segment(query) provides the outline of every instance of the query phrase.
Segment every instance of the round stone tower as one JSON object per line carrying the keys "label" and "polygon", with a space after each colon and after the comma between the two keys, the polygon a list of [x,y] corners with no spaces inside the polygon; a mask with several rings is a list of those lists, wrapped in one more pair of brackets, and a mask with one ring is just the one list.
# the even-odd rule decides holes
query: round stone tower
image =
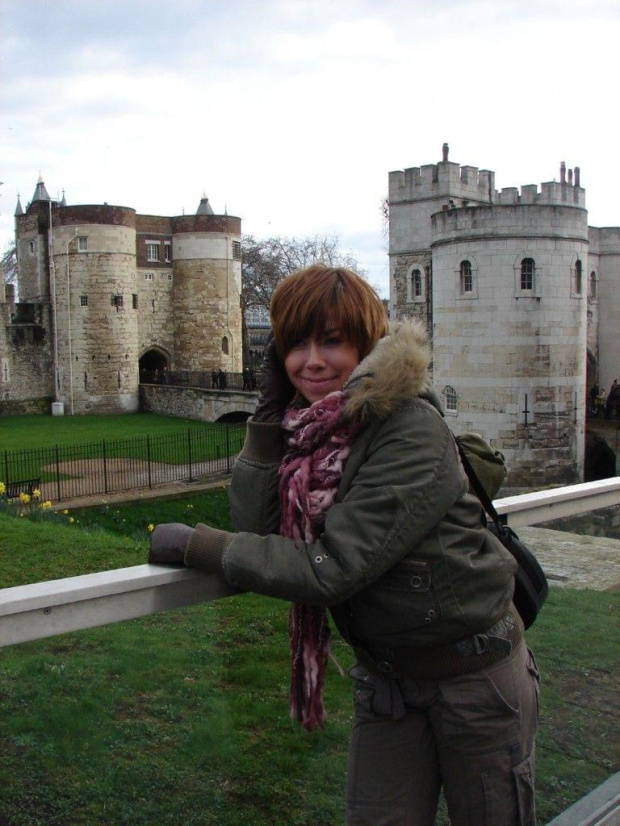
{"label": "round stone tower", "polygon": [[455,432],[479,431],[506,455],[509,473],[506,485],[513,488],[575,483],[582,480],[587,349],[587,277],[588,231],[583,189],[562,183],[543,184],[541,194],[534,185],[500,192],[493,206],[447,209],[432,216],[433,304],[433,384],[443,395],[449,423]]}
{"label": "round stone tower", "polygon": [[50,293],[55,326],[56,398],[64,403],[66,413],[113,413],[132,412],[138,410],[138,336],[135,210],[127,208],[107,205],[97,206],[58,206],[52,210]]}
{"label": "round stone tower", "polygon": [[195,215],[172,218],[173,302],[174,312],[175,370],[212,370],[221,368],[228,372],[242,372],[242,318],[240,305],[241,283],[241,220],[237,217],[213,214],[207,199],[203,198]]}

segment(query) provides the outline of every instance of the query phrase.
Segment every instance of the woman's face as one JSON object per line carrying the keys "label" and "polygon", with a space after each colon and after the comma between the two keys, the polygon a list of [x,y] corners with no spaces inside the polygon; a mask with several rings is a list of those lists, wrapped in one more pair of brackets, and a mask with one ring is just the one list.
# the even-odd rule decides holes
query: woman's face
{"label": "woman's face", "polygon": [[337,329],[330,329],[317,336],[313,336],[296,342],[286,356],[284,362],[287,375],[298,392],[310,403],[320,400],[330,393],[342,389],[353,370],[360,362],[358,350],[345,339]]}

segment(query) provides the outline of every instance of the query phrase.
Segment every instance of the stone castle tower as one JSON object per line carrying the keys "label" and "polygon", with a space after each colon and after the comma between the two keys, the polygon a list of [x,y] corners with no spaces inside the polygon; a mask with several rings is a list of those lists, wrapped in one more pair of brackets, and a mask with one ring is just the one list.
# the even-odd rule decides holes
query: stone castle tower
{"label": "stone castle tower", "polygon": [[[202,199],[195,215],[172,217],[138,215],[133,209],[105,204],[72,206],[51,200],[41,179],[25,212],[18,201],[15,219],[20,303],[15,308],[35,307],[30,314],[40,320],[39,354],[15,349],[8,340],[3,350],[2,400],[15,400],[51,396],[70,413],[106,413],[138,410],[139,369],[213,370],[242,371],[241,316],[241,219],[214,213],[206,198]],[[15,310],[5,300],[5,310],[15,322]],[[37,361],[36,370],[28,370],[22,362],[31,362]]]}
{"label": "stone castle tower", "polygon": [[479,431],[506,455],[510,473],[507,483],[515,488],[581,482],[583,470],[586,389],[597,380],[609,388],[618,367],[617,323],[620,300],[616,286],[620,270],[620,230],[589,228],[579,168],[567,172],[562,163],[559,182],[495,191],[493,172],[450,162],[445,144],[442,162],[389,174],[391,296],[395,317],[420,317],[427,325],[433,342],[433,378],[454,432]]}

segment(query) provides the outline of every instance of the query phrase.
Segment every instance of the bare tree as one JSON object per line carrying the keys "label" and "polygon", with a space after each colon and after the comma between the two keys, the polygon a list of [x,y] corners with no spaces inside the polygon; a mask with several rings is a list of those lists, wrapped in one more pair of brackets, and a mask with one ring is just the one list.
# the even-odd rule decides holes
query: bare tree
{"label": "bare tree", "polygon": [[316,236],[297,238],[275,237],[257,240],[254,236],[246,235],[243,239],[242,283],[242,309],[258,305],[268,307],[273,290],[282,279],[291,272],[309,266],[314,263],[322,263],[332,266],[340,266],[352,269],[364,276],[354,256],[339,249],[339,240],[337,236]]}
{"label": "bare tree", "polygon": [[9,244],[0,260],[0,271],[3,283],[13,283],[16,281],[17,273],[17,261],[16,248],[14,244]]}

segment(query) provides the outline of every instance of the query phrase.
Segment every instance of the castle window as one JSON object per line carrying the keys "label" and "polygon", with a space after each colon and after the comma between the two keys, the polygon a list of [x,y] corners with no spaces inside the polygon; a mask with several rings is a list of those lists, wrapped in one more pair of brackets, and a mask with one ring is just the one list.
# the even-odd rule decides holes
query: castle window
{"label": "castle window", "polygon": [[158,241],[147,241],[146,244],[147,256],[147,260],[151,262],[158,262],[160,259],[160,247]]}
{"label": "castle window", "polygon": [[28,245],[29,254],[34,255],[35,251],[35,242],[31,240]]}
{"label": "castle window", "polygon": [[415,268],[408,273],[406,281],[406,302],[413,302],[423,300],[424,294],[424,284],[421,269]]}
{"label": "castle window", "polygon": [[229,351],[228,337],[224,336],[222,339],[221,346],[222,352],[226,355],[228,355]]}
{"label": "castle window", "polygon": [[78,239],[78,251],[80,252],[84,252],[88,251],[88,238],[85,236],[79,236]]}
{"label": "castle window", "polygon": [[521,271],[520,286],[521,290],[526,290],[530,291],[534,289],[535,263],[533,258],[524,258],[521,262]]}
{"label": "castle window", "polygon": [[171,282],[173,281],[173,275],[172,273],[168,273],[168,281]]}
{"label": "castle window", "polygon": [[577,259],[575,263],[573,277],[573,293],[576,295],[582,295],[582,264],[581,260]]}
{"label": "castle window", "polygon": [[241,260],[242,255],[241,250],[241,242],[237,241],[232,241],[232,255],[234,260]]}
{"label": "castle window", "polygon": [[80,298],[80,305],[84,307],[89,305],[88,304],[88,296],[86,295],[81,295]]}
{"label": "castle window", "polygon": [[172,255],[171,242],[165,240],[164,245],[164,260],[168,263],[172,261]]}
{"label": "castle window", "polygon": [[414,269],[412,275],[412,289],[414,298],[418,298],[422,297],[422,277],[420,269]]}
{"label": "castle window", "polygon": [[460,276],[461,294],[469,294],[473,292],[473,279],[472,266],[470,260],[462,260],[460,266]]}
{"label": "castle window", "polygon": [[138,295],[136,294],[132,294],[132,308],[137,310],[138,306]]}
{"label": "castle window", "polygon": [[2,365],[3,383],[8,384],[10,380],[9,363],[8,359],[4,358],[2,360]]}
{"label": "castle window", "polygon": [[117,308],[117,310],[121,307],[123,306],[123,295],[117,294],[111,296],[111,305]]}
{"label": "castle window", "polygon": [[144,277],[145,281],[149,281],[152,282],[153,280],[153,274],[152,272],[148,272],[144,274]]}
{"label": "castle window", "polygon": [[589,285],[589,296],[591,300],[596,300],[598,296],[597,289],[597,281],[596,272],[592,271],[590,274]]}
{"label": "castle window", "polygon": [[456,392],[452,386],[446,385],[443,390],[442,393],[444,397],[445,409],[446,413],[457,413],[457,396]]}

